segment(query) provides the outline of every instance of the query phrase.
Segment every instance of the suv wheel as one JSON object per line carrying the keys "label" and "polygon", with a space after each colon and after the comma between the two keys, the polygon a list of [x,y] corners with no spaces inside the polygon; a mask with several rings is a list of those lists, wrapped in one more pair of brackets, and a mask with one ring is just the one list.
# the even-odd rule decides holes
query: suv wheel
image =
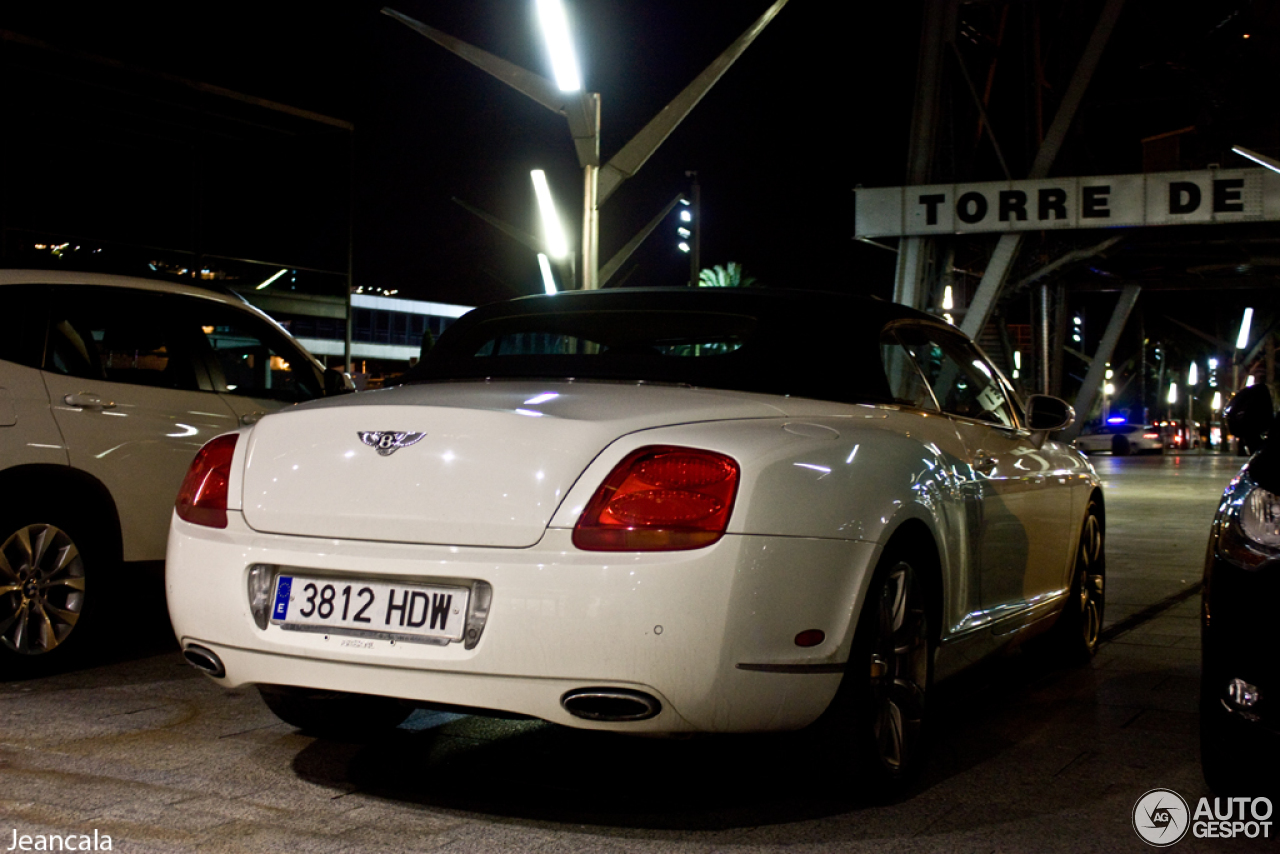
{"label": "suv wheel", "polygon": [[71,521],[44,514],[26,514],[0,527],[0,659],[7,659],[17,668],[43,665],[64,658],[85,633],[83,623],[86,601],[86,559],[76,539]]}

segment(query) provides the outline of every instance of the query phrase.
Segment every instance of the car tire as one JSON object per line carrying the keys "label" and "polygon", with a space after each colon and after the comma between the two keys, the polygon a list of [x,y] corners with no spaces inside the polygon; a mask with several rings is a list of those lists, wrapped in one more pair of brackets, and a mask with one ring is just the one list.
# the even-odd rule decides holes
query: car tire
{"label": "car tire", "polygon": [[1082,525],[1066,603],[1048,636],[1048,645],[1051,652],[1071,664],[1086,663],[1096,653],[1100,639],[1105,607],[1105,528],[1099,506],[1096,502],[1090,501]]}
{"label": "car tire", "polygon": [[87,592],[89,568],[98,576],[103,562],[96,559],[92,527],[69,513],[44,510],[38,507],[8,514],[0,530],[0,661],[5,665],[1,670],[22,676],[41,675],[73,658],[86,641],[101,605],[102,592]]}
{"label": "car tire", "polygon": [[1132,451],[1132,446],[1130,440],[1125,436],[1121,435],[1117,435],[1113,437],[1111,445],[1112,454],[1116,456],[1128,456]]}
{"label": "car tire", "polygon": [[856,794],[879,801],[896,799],[908,793],[920,776],[927,752],[928,698],[932,680],[932,642],[922,569],[928,562],[908,551],[887,552],[875,572],[857,625],[848,665],[837,697],[819,723],[824,748],[854,770],[850,778]]}
{"label": "car tire", "polygon": [[259,685],[259,692],[264,702],[275,716],[306,734],[321,738],[344,741],[362,741],[394,729],[408,718],[414,708],[393,698],[379,696],[307,689],[273,685]]}

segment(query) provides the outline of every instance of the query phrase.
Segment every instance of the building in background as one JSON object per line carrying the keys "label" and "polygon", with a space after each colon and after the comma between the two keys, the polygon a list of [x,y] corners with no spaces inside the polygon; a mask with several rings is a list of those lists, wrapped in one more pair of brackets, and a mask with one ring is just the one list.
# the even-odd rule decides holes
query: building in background
{"label": "building in background", "polygon": [[[352,293],[352,356],[358,386],[377,386],[386,378],[402,372],[418,361],[425,332],[430,332],[433,340],[457,318],[471,310],[470,306],[413,300],[378,294],[361,293]],[[289,292],[249,290],[241,293],[247,300],[270,314],[283,325],[313,354],[329,365],[341,365],[345,330],[345,311],[342,300]]]}

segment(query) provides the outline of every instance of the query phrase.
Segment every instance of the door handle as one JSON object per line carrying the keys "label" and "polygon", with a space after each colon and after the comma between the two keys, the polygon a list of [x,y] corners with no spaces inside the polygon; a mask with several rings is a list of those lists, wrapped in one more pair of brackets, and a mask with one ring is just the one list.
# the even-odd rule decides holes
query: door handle
{"label": "door handle", "polygon": [[991,474],[995,469],[998,463],[998,459],[990,455],[984,451],[979,451],[975,456],[972,465],[973,469],[980,474],[987,475]]}
{"label": "door handle", "polygon": [[102,411],[116,408],[116,402],[102,399],[99,395],[89,392],[83,392],[64,395],[63,401],[68,406],[82,409]]}

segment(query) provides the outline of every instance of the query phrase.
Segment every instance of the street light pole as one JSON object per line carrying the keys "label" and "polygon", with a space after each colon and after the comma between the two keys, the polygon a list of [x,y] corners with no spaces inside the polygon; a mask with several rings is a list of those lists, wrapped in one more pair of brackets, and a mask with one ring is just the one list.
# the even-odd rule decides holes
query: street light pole
{"label": "street light pole", "polygon": [[[583,262],[582,287],[585,291],[599,288],[599,267],[598,256],[599,234],[599,162],[584,164],[584,200],[582,246]],[[600,96],[595,93],[590,93],[595,121],[595,138],[599,139],[600,105]]]}
{"label": "street light pole", "polygon": [[536,7],[556,83],[562,93],[568,96],[578,94],[578,100],[570,98],[564,107],[584,175],[582,234],[582,289],[587,290],[598,289],[599,193],[599,151],[601,98],[598,93],[584,91],[565,11],[561,0],[537,0]]}

